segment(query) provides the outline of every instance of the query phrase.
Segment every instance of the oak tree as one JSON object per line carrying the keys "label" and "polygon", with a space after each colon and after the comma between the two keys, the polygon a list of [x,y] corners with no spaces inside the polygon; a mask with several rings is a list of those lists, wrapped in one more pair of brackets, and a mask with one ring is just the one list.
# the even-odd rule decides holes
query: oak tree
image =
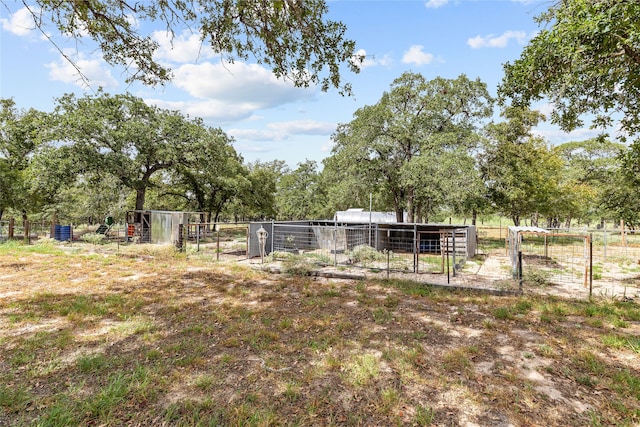
{"label": "oak tree", "polygon": [[[159,46],[148,29],[152,27],[167,31],[173,37],[185,30],[197,34],[204,45],[208,45],[226,61],[253,59],[271,68],[276,76],[290,79],[298,86],[306,87],[311,84],[319,84],[324,91],[333,86],[350,92],[350,85],[341,83],[340,68],[346,64],[354,73],[358,71],[357,61],[353,61],[355,42],[345,37],[346,28],[343,24],[326,18],[328,7],[325,0],[169,0],[144,2],[124,0],[61,1],[56,0],[21,0],[32,17],[35,26],[64,54],[63,43],[77,45],[88,39],[96,42],[107,64],[124,66],[130,72],[128,81],[138,80],[151,86],[171,79],[171,70],[154,56]],[[10,11],[15,5],[6,0],[0,1]],[[55,31],[65,38],[61,40],[52,37]]]}

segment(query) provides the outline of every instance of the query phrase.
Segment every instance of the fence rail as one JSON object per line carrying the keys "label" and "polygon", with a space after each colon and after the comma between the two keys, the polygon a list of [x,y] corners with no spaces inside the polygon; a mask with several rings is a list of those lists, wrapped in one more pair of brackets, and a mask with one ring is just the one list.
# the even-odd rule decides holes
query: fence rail
{"label": "fence rail", "polygon": [[627,290],[637,293],[640,288],[640,234],[630,231],[598,229],[549,229],[541,233],[522,233],[520,243],[511,236],[507,241],[507,248],[514,279],[535,284],[543,284],[551,286],[566,286],[568,290],[580,288],[588,289],[589,295],[594,292],[616,294],[626,294]]}
{"label": "fence rail", "polygon": [[[272,258],[282,260],[295,256],[302,257],[322,265],[339,267],[362,268],[378,271],[413,273],[417,274],[432,273],[444,274],[448,267],[453,270],[453,274],[462,269],[466,261],[475,254],[471,252],[475,250],[475,233],[470,237],[468,228],[454,229],[456,228],[443,229],[431,227],[429,231],[414,225],[397,226],[386,224],[353,224],[349,225],[332,222],[296,222],[251,224],[249,232],[249,257],[261,256],[256,234],[258,227],[266,228],[269,236],[265,250]],[[468,243],[472,236],[473,244]]]}

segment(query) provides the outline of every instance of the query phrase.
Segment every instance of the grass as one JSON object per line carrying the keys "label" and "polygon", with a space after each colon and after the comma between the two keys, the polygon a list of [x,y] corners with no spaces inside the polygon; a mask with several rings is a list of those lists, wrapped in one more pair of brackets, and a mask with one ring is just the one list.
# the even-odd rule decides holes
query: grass
{"label": "grass", "polygon": [[[550,425],[633,425],[640,423],[639,305],[632,301],[599,300],[577,301],[550,297],[494,296],[444,290],[405,280],[331,281],[299,276],[274,275],[152,247],[135,255],[93,254],[110,246],[74,243],[78,250],[70,254],[55,247],[37,249],[13,243],[0,246],[0,345],[0,425],[25,426],[106,425],[414,425],[491,424]],[[591,412],[570,403],[588,397]],[[550,398],[539,385],[555,390]]]}

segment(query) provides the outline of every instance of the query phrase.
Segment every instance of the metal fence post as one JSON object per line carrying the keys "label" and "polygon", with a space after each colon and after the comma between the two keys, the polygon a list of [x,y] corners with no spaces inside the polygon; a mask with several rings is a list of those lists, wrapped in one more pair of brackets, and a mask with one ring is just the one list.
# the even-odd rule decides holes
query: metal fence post
{"label": "metal fence post", "polygon": [[518,252],[518,267],[517,265],[519,284],[519,290],[521,294],[523,290],[523,261],[522,263],[523,258],[521,249]]}
{"label": "metal fence post", "polygon": [[446,255],[447,275],[447,284],[450,284],[450,271],[449,252],[449,238],[448,233],[447,231],[446,240]]}
{"label": "metal fence post", "polygon": [[337,223],[334,219],[334,239],[333,237],[334,243],[334,267],[338,266],[337,265],[337,238],[338,240],[337,231]]}
{"label": "metal fence post", "polygon": [[196,236],[197,248],[197,252],[201,251],[200,250],[200,224],[196,224]]}
{"label": "metal fence post", "polygon": [[216,260],[219,261],[220,257],[220,225],[216,223],[214,226],[216,233]]}
{"label": "metal fence post", "polygon": [[452,229],[452,247],[453,245],[452,252],[453,272],[453,276],[456,277],[456,270],[457,266],[456,261],[456,241],[455,237],[456,233],[456,229]]}
{"label": "metal fence post", "polygon": [[391,251],[387,250],[387,271],[386,278],[389,279],[390,269],[390,252]]}
{"label": "metal fence post", "polygon": [[589,298],[593,297],[592,296],[593,284],[593,234],[592,232],[590,236],[589,249]]}
{"label": "metal fence post", "polygon": [[420,254],[421,253],[417,250],[421,243],[417,241],[418,237],[418,226],[415,222],[413,225],[413,271],[414,273],[418,273],[418,265]]}

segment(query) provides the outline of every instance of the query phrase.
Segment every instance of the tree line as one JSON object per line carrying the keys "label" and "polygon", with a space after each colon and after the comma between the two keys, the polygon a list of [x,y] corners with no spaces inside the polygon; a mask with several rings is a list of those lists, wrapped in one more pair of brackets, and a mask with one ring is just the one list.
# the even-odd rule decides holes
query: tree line
{"label": "tree line", "polygon": [[83,97],[67,94],[56,100],[53,113],[17,109],[12,99],[1,99],[0,170],[0,219],[6,214],[34,219],[49,218],[76,223],[99,222],[107,215],[122,219],[126,209],[182,210],[203,212],[203,222],[273,219],[331,219],[336,211],[355,207],[368,208],[371,199],[374,210],[396,212],[399,223],[406,211],[409,222],[435,222],[449,216],[470,218],[493,213],[509,217],[517,226],[525,219],[544,226],[568,226],[575,220],[586,224],[605,218],[621,219],[631,226],[639,225],[640,200],[633,172],[633,147],[599,138],[553,146],[531,131],[545,116],[524,107],[503,107],[500,121],[492,120],[495,104],[484,83],[467,77],[426,79],[420,74],[406,72],[396,79],[376,104],[358,108],[350,122],[339,124],[333,136],[334,148],[321,165],[309,159],[292,169],[282,161],[246,163],[234,149],[233,139],[218,128],[207,127],[202,120],[149,105],[131,94],[111,95],[102,91]]}
{"label": "tree line", "polygon": [[[292,170],[282,161],[245,163],[233,147],[233,140],[220,129],[207,127],[202,121],[150,106],[130,94],[112,96],[103,92],[81,98],[67,94],[56,101],[55,112],[18,111],[12,99],[0,99],[0,215],[57,216],[73,222],[90,222],[107,213],[117,217],[130,208],[182,209],[206,212],[206,220],[331,218],[336,210],[367,206],[372,199],[374,209],[395,211],[399,221],[405,211],[410,221],[437,221],[448,215],[473,217],[493,212],[510,218],[518,225],[524,219],[550,226],[615,218],[635,227],[640,225],[640,143],[635,136],[640,128],[638,101],[640,93],[640,2],[629,0],[565,0],[552,2],[536,19],[541,27],[517,60],[505,64],[497,101],[491,98],[484,83],[465,77],[427,80],[419,74],[403,73],[376,104],[358,109],[350,122],[339,124],[332,138],[336,145],[321,166],[308,160]],[[334,87],[349,95],[351,87],[340,76],[341,65],[359,72],[355,42],[346,38],[344,24],[327,19],[328,7],[324,0],[261,2],[226,0],[168,1],[146,5],[104,1],[56,3],[34,0],[35,7],[27,7],[37,28],[44,32],[49,26],[75,40],[86,36],[96,42],[106,62],[134,71],[128,78],[152,85],[171,79],[170,71],[152,58],[158,44],[132,24],[130,13],[139,21],[161,21],[172,35],[186,25],[229,61],[253,59],[270,67],[276,76],[292,80],[298,86],[318,85],[324,90]],[[604,137],[553,146],[531,131],[544,117],[529,107],[542,99],[554,106],[549,120],[567,132],[582,127],[588,117],[592,128],[617,129],[616,143]],[[496,104],[500,109],[500,121],[491,120]]]}

